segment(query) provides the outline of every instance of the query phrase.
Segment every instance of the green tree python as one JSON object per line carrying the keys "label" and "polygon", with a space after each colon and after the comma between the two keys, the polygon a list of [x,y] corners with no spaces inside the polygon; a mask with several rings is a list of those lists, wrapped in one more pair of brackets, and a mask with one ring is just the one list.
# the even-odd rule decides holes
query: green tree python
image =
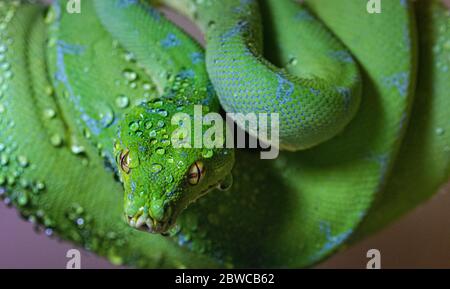
{"label": "green tree python", "polygon": [[[302,4],[276,0],[167,0],[157,3],[135,0],[109,0],[81,1],[81,13],[68,13],[66,0],[54,1],[50,8],[32,2],[1,0],[0,8],[0,194],[5,203],[16,206],[22,216],[50,235],[55,234],[109,259],[112,263],[143,267],[191,268],[196,267],[304,267],[313,265],[340,249],[379,229],[428,198],[449,179],[450,141],[450,13],[439,1],[420,1],[394,0],[382,1],[382,13],[369,14],[365,0],[309,0]],[[261,160],[259,149],[234,149],[223,146],[209,148],[175,147],[171,136],[186,123],[173,117],[181,113],[193,117],[200,106],[200,113],[278,113],[280,155],[274,160]],[[164,4],[190,18],[205,33],[205,49],[151,6]],[[209,120],[203,128],[211,128],[215,121]]]}

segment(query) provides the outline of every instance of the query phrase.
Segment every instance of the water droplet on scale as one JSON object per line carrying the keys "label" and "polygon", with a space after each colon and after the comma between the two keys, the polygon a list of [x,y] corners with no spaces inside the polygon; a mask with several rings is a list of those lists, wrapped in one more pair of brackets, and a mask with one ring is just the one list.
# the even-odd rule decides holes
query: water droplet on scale
{"label": "water droplet on scale", "polygon": [[175,178],[171,175],[169,175],[166,177],[166,181],[169,183],[173,183],[174,179]]}
{"label": "water droplet on scale", "polygon": [[83,226],[85,222],[83,218],[79,218],[75,220],[77,221],[76,222],[79,227],[82,227]]}
{"label": "water droplet on scale", "polygon": [[142,86],[145,91],[148,91],[152,89],[152,85],[148,83],[144,83],[143,86]]}
{"label": "water droplet on scale", "polygon": [[29,164],[28,159],[24,156],[18,156],[17,159],[19,166],[24,167],[24,168],[28,166]]}
{"label": "water droplet on scale", "polygon": [[39,181],[38,183],[37,181],[35,188],[37,189],[35,190],[41,191],[45,189],[45,185],[44,183]]}
{"label": "water droplet on scale", "polygon": [[158,121],[157,125],[159,128],[163,128],[165,125],[164,121]]}
{"label": "water droplet on scale", "polygon": [[113,110],[108,106],[106,106],[99,114],[99,118],[100,116],[102,126],[105,128],[109,127],[114,121],[114,117],[115,118]]}
{"label": "water droplet on scale", "polygon": [[135,62],[136,60],[134,54],[130,52],[126,52],[124,55],[124,59],[128,62]]}
{"label": "water droplet on scale", "polygon": [[30,183],[28,180],[24,179],[20,179],[20,185],[23,189],[27,189],[29,187]]}
{"label": "water droplet on scale", "polygon": [[158,164],[157,165],[156,163],[152,165],[151,170],[152,173],[156,174],[162,171],[163,167],[162,165]]}
{"label": "water droplet on scale", "polygon": [[77,155],[81,154],[85,152],[85,148],[82,146],[80,146],[75,144],[71,146],[71,151],[76,155]]}
{"label": "water droplet on scale", "polygon": [[50,137],[50,143],[55,147],[60,147],[62,145],[63,141],[62,137],[60,135],[56,134],[55,134]]}
{"label": "water droplet on scale", "polygon": [[45,235],[49,236],[49,237],[53,235],[53,230],[50,228],[46,228],[44,232]]}
{"label": "water droplet on scale", "polygon": [[139,126],[138,122],[132,122],[129,127],[131,131],[136,132],[139,130]]}
{"label": "water droplet on scale", "polygon": [[121,109],[127,108],[129,106],[130,102],[129,98],[127,96],[123,95],[122,95],[116,98],[116,106]]}
{"label": "water droplet on scale", "polygon": [[18,195],[17,202],[19,206],[25,206],[28,202],[28,198],[26,194],[21,192],[22,193],[18,193]]}
{"label": "water droplet on scale", "polygon": [[445,131],[443,128],[437,128],[435,131],[438,136],[440,136],[444,135]]}
{"label": "water droplet on scale", "polygon": [[0,157],[0,165],[4,166],[8,165],[9,161],[9,159],[8,155],[4,154],[1,154]]}
{"label": "water droplet on scale", "polygon": [[159,116],[160,115],[164,117],[167,117],[168,116],[168,112],[165,110],[160,110],[159,112]]}
{"label": "water droplet on scale", "polygon": [[165,147],[169,146],[171,144],[170,140],[166,139],[162,139],[164,140],[161,140],[161,145]]}
{"label": "water droplet on scale", "polygon": [[45,109],[43,113],[45,118],[49,119],[53,119],[56,115],[56,111],[51,108],[46,108],[48,109]]}
{"label": "water droplet on scale", "polygon": [[153,125],[151,121],[147,121],[145,124],[145,127],[148,131],[148,129],[152,128]]}
{"label": "water droplet on scale", "polygon": [[124,70],[123,73],[123,75],[127,81],[131,82],[135,81],[138,77],[137,73],[131,70]]}

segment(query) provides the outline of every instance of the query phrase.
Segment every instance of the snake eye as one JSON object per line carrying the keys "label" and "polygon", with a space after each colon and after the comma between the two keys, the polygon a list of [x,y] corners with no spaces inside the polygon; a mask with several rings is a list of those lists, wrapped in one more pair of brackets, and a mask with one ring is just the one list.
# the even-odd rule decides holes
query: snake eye
{"label": "snake eye", "polygon": [[196,185],[200,183],[204,176],[206,171],[205,170],[203,162],[199,161],[197,161],[190,167],[188,175],[188,180],[191,185]]}
{"label": "snake eye", "polygon": [[129,165],[130,161],[129,154],[129,150],[127,149],[128,150],[121,151],[116,160],[122,171],[129,175],[130,172],[130,167]]}

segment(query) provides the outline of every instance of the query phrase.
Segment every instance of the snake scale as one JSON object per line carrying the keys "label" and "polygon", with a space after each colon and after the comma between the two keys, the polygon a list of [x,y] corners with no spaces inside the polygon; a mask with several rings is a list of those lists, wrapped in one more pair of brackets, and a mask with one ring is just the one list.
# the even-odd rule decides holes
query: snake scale
{"label": "snake scale", "polygon": [[[81,13],[68,13],[68,1],[58,0],[48,7],[29,1],[2,1],[0,6],[0,195],[5,203],[16,206],[20,214],[50,236],[55,235],[108,258],[112,263],[144,267],[304,267],[313,265],[337,250],[374,232],[430,197],[449,177],[450,143],[450,71],[450,13],[439,1],[418,1],[394,0],[382,1],[382,13],[369,14],[364,0],[308,0],[301,4],[285,0],[166,0],[162,1],[116,0],[81,1]],[[193,117],[200,106],[200,112],[279,113],[280,156],[273,160],[262,160],[258,149],[205,148],[173,147],[170,137],[177,128],[188,125],[182,120],[172,120],[180,112]],[[206,50],[152,7],[162,3],[190,18],[205,34]],[[205,127],[212,128],[213,119]]]}

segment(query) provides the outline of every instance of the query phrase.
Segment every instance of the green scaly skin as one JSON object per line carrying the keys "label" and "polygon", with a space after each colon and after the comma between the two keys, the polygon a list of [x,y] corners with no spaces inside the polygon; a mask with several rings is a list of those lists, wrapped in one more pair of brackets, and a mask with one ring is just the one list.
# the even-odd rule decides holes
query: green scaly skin
{"label": "green scaly skin", "polygon": [[[83,11],[75,22],[72,15],[61,13],[61,5],[55,4],[52,14],[54,18],[50,27],[50,39],[57,39],[49,48],[48,54],[50,74],[55,75],[54,84],[57,94],[67,96],[60,101],[66,115],[75,122],[73,126],[88,132],[94,145],[100,148],[106,162],[115,168],[117,159],[119,173],[124,184],[125,213],[133,227],[143,227],[152,232],[166,232],[175,222],[177,215],[190,203],[221,183],[231,171],[234,155],[232,150],[218,149],[214,151],[199,149],[177,149],[169,143],[177,126],[171,124],[171,118],[177,113],[193,114],[194,104],[203,105],[203,113],[218,111],[219,105],[209,82],[203,62],[192,61],[192,57],[202,57],[203,53],[199,46],[155,11],[150,14],[143,5],[128,5],[116,6],[107,1],[96,1],[84,4]],[[191,185],[186,177],[196,162],[201,163],[208,172],[198,185]],[[144,43],[156,43],[157,49],[149,50]],[[147,27],[159,27],[156,32],[148,33]],[[120,105],[120,100],[127,99],[128,105]],[[177,47],[178,42],[183,43],[182,49]],[[77,33],[84,29],[90,33]],[[130,31],[136,34],[130,39]],[[145,72],[151,70],[151,76]],[[102,91],[96,87],[105,87]]]}
{"label": "green scaly skin", "polygon": [[[221,103],[226,112],[251,113],[280,113],[280,148],[293,151],[310,148],[334,137],[343,130],[356,113],[360,103],[361,81],[357,65],[352,56],[341,42],[305,9],[291,1],[264,1],[268,11],[274,14],[267,17],[275,21],[269,27],[275,29],[286,29],[286,27],[296,27],[287,31],[275,31],[277,41],[280,45],[272,49],[276,63],[281,69],[265,59],[262,55],[263,44],[261,18],[257,1],[204,1],[198,5],[193,1],[166,1],[175,8],[181,5],[188,6],[191,2],[195,16],[189,15],[203,30],[207,36],[206,58],[209,75],[220,98]],[[299,25],[302,17],[309,19]],[[249,130],[250,134],[257,136],[257,132]],[[244,128],[244,124],[238,121],[238,125]],[[181,11],[191,11],[183,7]]]}
{"label": "green scaly skin", "polygon": [[[267,0],[259,3],[248,0],[213,1],[169,0],[162,1],[192,18],[207,35],[206,56],[195,42],[141,1],[85,1],[82,14],[67,14],[64,8],[67,1],[60,0],[47,13],[44,7],[12,1],[0,1],[0,47],[2,76],[0,86],[0,190],[5,200],[16,205],[23,216],[46,227],[47,235],[53,232],[107,257],[114,263],[146,267],[290,267],[309,266],[321,260],[343,245],[346,240],[355,241],[377,230],[432,195],[449,177],[450,147],[448,109],[450,38],[449,13],[436,1],[420,1],[416,7],[406,1],[383,2],[383,14],[371,15],[366,12],[365,1],[339,0],[310,0],[304,7],[287,1]],[[176,127],[169,119],[179,111],[194,116],[194,105],[203,104],[203,113],[220,111],[218,99],[226,112],[279,112],[281,118],[280,147],[289,150],[311,149],[299,152],[283,152],[277,160],[259,160],[259,151],[174,148],[166,142]],[[199,198],[215,187],[229,185],[231,170],[234,182],[229,190],[211,192],[207,197]],[[154,232],[169,232],[163,236],[137,231],[132,226]],[[201,167],[202,177],[192,181],[192,173]],[[125,219],[121,200],[123,193],[125,201]],[[184,213],[179,214],[186,206],[197,199]]]}

